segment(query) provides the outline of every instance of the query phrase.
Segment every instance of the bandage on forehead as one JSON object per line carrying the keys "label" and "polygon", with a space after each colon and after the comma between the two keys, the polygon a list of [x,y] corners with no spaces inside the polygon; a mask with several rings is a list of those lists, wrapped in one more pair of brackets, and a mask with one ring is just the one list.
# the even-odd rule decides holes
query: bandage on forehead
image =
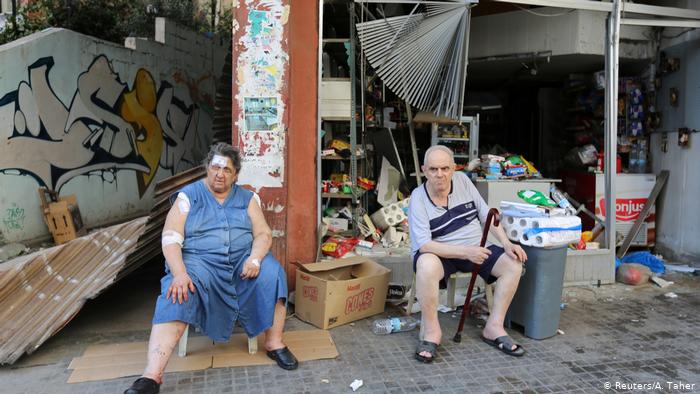
{"label": "bandage on forehead", "polygon": [[229,161],[227,157],[219,155],[214,155],[214,156],[211,161],[211,165],[216,166],[218,166],[224,168],[226,167]]}
{"label": "bandage on forehead", "polygon": [[184,239],[183,235],[174,230],[165,230],[162,234],[162,245],[165,246],[173,244],[177,244],[183,247]]}
{"label": "bandage on forehead", "polygon": [[180,212],[180,213],[184,214],[189,212],[191,206],[190,203],[189,199],[185,193],[181,192],[177,194],[177,205]]}

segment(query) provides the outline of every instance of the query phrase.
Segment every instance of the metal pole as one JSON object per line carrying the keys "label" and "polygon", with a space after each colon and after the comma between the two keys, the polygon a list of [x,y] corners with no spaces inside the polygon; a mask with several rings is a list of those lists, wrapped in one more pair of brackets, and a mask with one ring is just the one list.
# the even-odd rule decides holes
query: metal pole
{"label": "metal pole", "polygon": [[612,259],[615,255],[616,235],[615,223],[616,219],[616,184],[615,179],[616,175],[617,137],[617,115],[619,48],[620,14],[620,0],[614,0],[612,10],[607,20],[606,29],[605,74],[606,87],[605,92],[605,155],[604,159],[605,173],[605,237],[608,249],[610,249]]}
{"label": "metal pole", "polygon": [[407,112],[409,131],[410,140],[415,173],[416,181],[419,187],[422,183],[421,170],[417,150],[415,134],[415,127],[413,122],[413,118],[411,104],[405,101]]}
{"label": "metal pole", "polygon": [[12,20],[13,28],[13,32],[14,38],[18,38],[17,19],[17,5],[16,0],[12,0],[11,3]]}
{"label": "metal pole", "polygon": [[[316,137],[317,141],[316,158],[317,167],[316,168],[317,190],[317,229],[320,229],[322,213],[322,209],[321,186],[322,174],[321,170],[322,162],[320,152],[323,145],[323,141],[321,137],[322,120],[321,115],[322,89],[323,79],[323,75],[322,71],[323,67],[322,63],[323,45],[323,31],[324,9],[324,0],[318,0],[319,13],[318,28],[318,55],[317,65],[318,69],[317,74],[317,110]],[[320,249],[320,241],[319,243],[319,251]],[[316,260],[318,262],[318,255]]]}
{"label": "metal pole", "polygon": [[[356,75],[355,52],[355,28],[354,24],[355,14],[354,3],[348,3],[349,17],[350,40],[349,47],[349,57],[348,61],[351,84],[351,101],[350,134],[349,136],[351,149],[350,170],[350,176],[353,186],[352,191],[354,199],[356,198],[355,193],[355,187],[357,180],[357,160],[356,156],[357,146],[357,125],[355,116],[357,99],[356,85],[357,81]],[[363,83],[361,79],[359,83]]]}
{"label": "metal pole", "polygon": [[463,50],[462,57],[464,63],[461,76],[462,77],[458,79],[461,81],[460,86],[458,108],[456,112],[458,115],[458,120],[460,124],[462,123],[461,119],[464,114],[464,103],[467,78],[468,56],[470,32],[471,16],[471,7],[469,7],[466,12],[467,14],[465,20],[463,21],[465,24],[465,28],[463,40]]}

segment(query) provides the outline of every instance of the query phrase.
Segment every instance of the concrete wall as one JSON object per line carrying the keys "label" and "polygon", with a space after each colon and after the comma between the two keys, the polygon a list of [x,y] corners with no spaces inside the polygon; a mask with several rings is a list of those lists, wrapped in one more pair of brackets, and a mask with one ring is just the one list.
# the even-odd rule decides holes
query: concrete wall
{"label": "concrete wall", "polygon": [[[576,54],[595,55],[604,55],[606,13],[580,10],[568,12],[562,8],[536,8],[537,13],[559,15],[555,17],[545,17],[522,11],[509,12],[472,18],[469,58],[481,58],[543,52],[551,51],[552,56]],[[645,27],[621,26],[621,37],[620,58],[641,59],[650,58],[653,50],[644,37]]]}
{"label": "concrete wall", "polygon": [[32,240],[48,236],[48,230],[43,222],[37,188],[44,187],[58,191],[62,195],[76,194],[85,225],[92,227],[147,212],[152,207],[154,182],[200,162],[212,139],[211,124],[213,113],[215,85],[222,71],[227,47],[159,18],[156,36],[158,40],[128,39],[125,47],[62,29],[51,29],[28,36],[0,47],[0,196],[0,242]]}
{"label": "concrete wall", "polygon": [[[668,258],[684,261],[700,261],[700,212],[698,200],[700,196],[700,173],[698,169],[700,158],[700,133],[691,133],[689,148],[678,146],[678,128],[684,127],[700,130],[700,46],[700,32],[694,31],[663,43],[662,49],[668,57],[677,57],[681,59],[680,70],[663,75],[661,88],[657,95],[658,110],[662,113],[662,130],[667,132],[667,152],[662,152],[661,147],[664,136],[662,132],[651,136],[650,153],[654,174],[664,169],[670,170],[670,177],[657,205],[657,248]],[[676,87],[679,92],[679,105],[675,107],[670,106],[669,89]],[[671,30],[663,33],[669,36],[677,35]]]}

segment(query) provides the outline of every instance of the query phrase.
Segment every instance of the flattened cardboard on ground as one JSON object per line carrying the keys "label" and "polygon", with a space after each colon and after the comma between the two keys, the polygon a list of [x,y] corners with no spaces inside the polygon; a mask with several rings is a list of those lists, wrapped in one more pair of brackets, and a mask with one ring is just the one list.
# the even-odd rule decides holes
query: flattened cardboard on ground
{"label": "flattened cardboard on ground", "polygon": [[300,264],[296,274],[296,289],[295,308],[296,316],[301,319],[323,329],[331,328],[383,312],[385,305],[390,273],[389,269],[365,257],[360,256],[318,263]]}
{"label": "flattened cardboard on ground", "polygon": [[[211,368],[233,367],[259,365],[270,365],[276,363],[267,357],[264,348],[264,336],[258,336],[258,352],[252,355],[248,353],[248,342],[245,334],[234,334],[228,344],[213,344],[211,340],[204,336],[191,337],[188,342],[188,356],[180,358],[175,351],[169,361],[166,373],[199,370]],[[75,383],[141,375],[146,365],[147,342],[133,342],[117,344],[89,346],[81,357],[74,358],[68,368],[73,370],[67,383]],[[330,359],[338,357],[338,352],[328,330],[303,330],[283,333],[284,341],[300,362],[322,359]]]}

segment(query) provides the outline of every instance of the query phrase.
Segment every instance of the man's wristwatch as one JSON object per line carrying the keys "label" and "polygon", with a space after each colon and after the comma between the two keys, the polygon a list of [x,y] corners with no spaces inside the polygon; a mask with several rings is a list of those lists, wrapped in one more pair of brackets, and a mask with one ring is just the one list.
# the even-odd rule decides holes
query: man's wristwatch
{"label": "man's wristwatch", "polygon": [[259,259],[255,258],[251,260],[251,263],[258,268],[260,268],[260,263]]}

